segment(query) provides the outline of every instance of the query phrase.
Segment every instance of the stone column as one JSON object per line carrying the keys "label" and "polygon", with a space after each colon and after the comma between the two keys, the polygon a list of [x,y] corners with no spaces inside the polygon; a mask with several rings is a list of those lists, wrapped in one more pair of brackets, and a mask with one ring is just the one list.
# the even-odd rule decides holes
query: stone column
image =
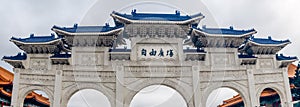
{"label": "stone column", "polygon": [[125,88],[124,85],[124,67],[120,66],[117,66],[116,75],[116,107],[124,107],[127,105],[124,105],[124,96],[125,98],[124,93]]}
{"label": "stone column", "polygon": [[255,83],[254,77],[253,70],[247,70],[248,82],[248,86],[249,96],[244,96],[246,97],[250,97],[250,104],[246,104],[244,100],[244,105],[247,106],[254,107],[258,107],[260,106],[259,101],[260,100],[256,98]]}
{"label": "stone column", "polygon": [[201,103],[201,99],[200,88],[199,84],[200,86],[199,75],[200,77],[199,72],[199,68],[197,66],[193,66],[192,68],[193,76],[192,74],[193,78],[192,76],[193,80],[193,90],[194,94],[193,92],[194,96],[193,94],[194,98],[194,107],[200,107]]}
{"label": "stone column", "polygon": [[18,101],[19,97],[18,99],[19,95],[19,88],[20,74],[20,69],[16,68],[14,68],[14,73],[13,88],[11,100],[11,107],[19,107],[20,105],[20,101]]}
{"label": "stone column", "polygon": [[284,90],[286,97],[286,102],[285,102],[281,105],[284,105],[286,107],[293,107],[292,99],[290,85],[287,70],[288,72],[287,68],[286,68],[282,70],[284,82]]}
{"label": "stone column", "polygon": [[53,107],[61,107],[61,102],[62,94],[61,96],[62,92],[62,70],[56,70],[55,81],[54,95],[53,102]]}

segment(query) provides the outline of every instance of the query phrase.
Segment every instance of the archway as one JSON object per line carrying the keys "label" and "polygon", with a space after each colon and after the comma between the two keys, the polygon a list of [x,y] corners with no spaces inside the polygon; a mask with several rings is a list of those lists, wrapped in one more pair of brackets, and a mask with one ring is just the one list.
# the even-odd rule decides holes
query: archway
{"label": "archway", "polygon": [[81,90],[72,95],[72,97],[70,98],[68,102],[67,107],[100,107],[98,106],[105,107],[111,107],[110,101],[109,100],[103,93],[93,89],[84,89],[82,90]]}
{"label": "archway", "polygon": [[260,106],[269,107],[281,107],[281,101],[280,96],[276,91],[271,88],[266,88],[261,92],[259,100],[260,104]]}
{"label": "archway", "polygon": [[51,105],[48,94],[46,94],[46,92],[39,90],[32,90],[34,91],[29,91],[26,95],[23,101],[23,107],[50,107],[50,103]]}
{"label": "archway", "polygon": [[181,94],[174,89],[163,85],[153,85],[146,87],[139,91],[133,98],[130,104],[130,107],[187,107],[187,103],[184,99]]}
{"label": "archway", "polygon": [[209,94],[209,95],[206,101],[206,107],[244,107],[244,103],[243,99],[244,100],[242,95],[238,92],[230,88],[218,88],[214,90]]}

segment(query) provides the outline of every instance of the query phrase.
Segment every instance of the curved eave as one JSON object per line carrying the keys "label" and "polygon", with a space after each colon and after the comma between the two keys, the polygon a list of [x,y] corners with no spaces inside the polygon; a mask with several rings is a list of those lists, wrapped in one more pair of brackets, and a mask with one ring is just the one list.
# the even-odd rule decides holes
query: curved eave
{"label": "curved eave", "polygon": [[262,44],[255,42],[254,42],[250,40],[250,42],[249,40],[247,44],[249,44],[249,43],[253,45],[259,46],[263,46],[274,47],[285,46],[291,43],[292,42],[286,42],[278,44]]}
{"label": "curved eave", "polygon": [[258,58],[239,58],[237,59],[248,60],[256,60]]}
{"label": "curved eave", "polygon": [[207,53],[205,52],[185,52],[183,53],[188,54],[201,55],[205,55]]}
{"label": "curved eave", "polygon": [[294,62],[299,60],[297,59],[290,59],[288,60],[278,60],[276,61],[287,62]]}
{"label": "curved eave", "polygon": [[24,60],[17,60],[5,59],[1,59],[12,66],[16,68],[23,68],[24,66],[22,61]]}
{"label": "curved eave", "polygon": [[186,24],[188,24],[192,22],[199,21],[205,17],[206,16],[196,16],[190,19],[182,21],[172,21],[164,20],[166,21],[161,21],[157,20],[159,21],[145,20],[134,20],[126,18],[122,16],[120,16],[116,14],[112,13],[111,16],[120,20],[123,20],[124,22],[133,23],[149,24],[155,23],[164,24],[183,24],[181,25]]}
{"label": "curved eave", "polygon": [[106,35],[110,35],[119,33],[123,30],[123,26],[122,28],[119,28],[105,32],[90,32],[78,33],[68,32],[60,29],[54,28],[52,28],[53,31],[60,34],[71,35],[77,36],[76,35],[86,36],[97,35],[95,36],[101,35],[105,36]]}
{"label": "curved eave", "polygon": [[66,60],[71,58],[61,58],[57,57],[53,57],[49,59],[58,60]]}
{"label": "curved eave", "polygon": [[24,42],[12,39],[10,41],[15,43],[16,44],[30,45],[46,45],[53,44],[57,42],[60,42],[62,40],[60,39],[56,39],[51,41],[45,42]]}
{"label": "curved eave", "polygon": [[3,61],[8,62],[21,62],[25,60],[18,60],[6,59],[2,59]]}
{"label": "curved eave", "polygon": [[197,29],[193,28],[193,32],[198,33],[196,34],[201,34],[206,36],[217,37],[232,37],[239,38],[249,36],[257,33],[258,32],[254,30],[254,31],[246,33],[241,35],[237,35],[223,34],[212,34],[201,31]]}

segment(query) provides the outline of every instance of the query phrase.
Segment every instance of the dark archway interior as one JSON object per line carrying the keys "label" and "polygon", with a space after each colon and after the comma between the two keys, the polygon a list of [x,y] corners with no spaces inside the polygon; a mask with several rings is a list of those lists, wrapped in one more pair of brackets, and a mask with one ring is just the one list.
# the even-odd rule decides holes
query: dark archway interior
{"label": "dark archway interior", "polygon": [[274,90],[270,88],[265,88],[267,89],[264,89],[260,96],[260,104],[261,106],[270,107],[281,107],[281,103],[279,94]]}

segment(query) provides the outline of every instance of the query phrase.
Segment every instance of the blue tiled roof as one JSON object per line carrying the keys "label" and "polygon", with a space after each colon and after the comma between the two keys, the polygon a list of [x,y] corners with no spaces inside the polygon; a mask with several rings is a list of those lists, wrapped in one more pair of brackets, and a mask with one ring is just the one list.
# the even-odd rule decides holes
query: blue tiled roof
{"label": "blue tiled roof", "polygon": [[278,55],[277,53],[276,55],[276,59],[280,61],[283,60],[297,60],[299,58],[295,57],[285,56],[282,54]]}
{"label": "blue tiled roof", "polygon": [[206,52],[202,49],[184,49],[183,52],[186,53],[186,52],[193,53],[204,53]]}
{"label": "blue tiled roof", "polygon": [[55,54],[49,58],[70,58],[71,56],[71,54],[69,54],[65,53],[67,54]]}
{"label": "blue tiled roof", "polygon": [[19,53],[15,56],[5,56],[1,59],[15,60],[26,60],[27,56],[25,53],[21,54],[23,53]]}
{"label": "blue tiled roof", "polygon": [[18,38],[12,37],[11,40],[14,40],[24,42],[36,43],[41,42],[47,42],[52,41],[57,39],[61,39],[59,38],[55,38],[55,35],[53,34],[50,35],[52,36],[36,36],[33,34],[31,34],[29,38]]}
{"label": "blue tiled roof", "polygon": [[110,49],[109,52],[131,52],[131,49]]}
{"label": "blue tiled roof", "polygon": [[[206,33],[213,34],[218,34],[233,35],[239,35],[246,34],[252,32],[257,32],[253,29],[247,30],[234,30],[232,26],[229,28],[206,28],[206,26],[203,26],[202,29],[198,28],[196,28],[196,29]],[[195,26],[194,27],[195,29]]]}
{"label": "blue tiled roof", "polygon": [[288,40],[282,40],[284,41],[280,40],[282,41],[274,40],[269,36],[268,38],[257,38],[251,37],[249,40],[256,43],[263,44],[279,44],[286,43],[290,43],[290,41]]}
{"label": "blue tiled roof", "polygon": [[76,33],[91,32],[106,32],[117,29],[123,27],[123,25],[118,26],[114,27],[110,27],[107,23],[105,26],[79,26],[76,24],[75,23],[73,27],[65,27],[53,26],[53,28],[61,30],[72,33]]}
{"label": "blue tiled roof", "polygon": [[176,11],[175,14],[162,14],[146,13],[137,13],[136,10],[134,10],[130,13],[132,14],[122,14],[117,12],[113,12],[113,14],[115,14],[119,16],[121,16],[128,19],[135,20],[145,20],[162,21],[183,21],[191,19],[198,16],[203,16],[202,14],[198,14],[190,16],[186,15],[185,16],[181,16],[179,11]]}
{"label": "blue tiled roof", "polygon": [[239,54],[238,57],[241,58],[258,58],[252,55],[247,55]]}

